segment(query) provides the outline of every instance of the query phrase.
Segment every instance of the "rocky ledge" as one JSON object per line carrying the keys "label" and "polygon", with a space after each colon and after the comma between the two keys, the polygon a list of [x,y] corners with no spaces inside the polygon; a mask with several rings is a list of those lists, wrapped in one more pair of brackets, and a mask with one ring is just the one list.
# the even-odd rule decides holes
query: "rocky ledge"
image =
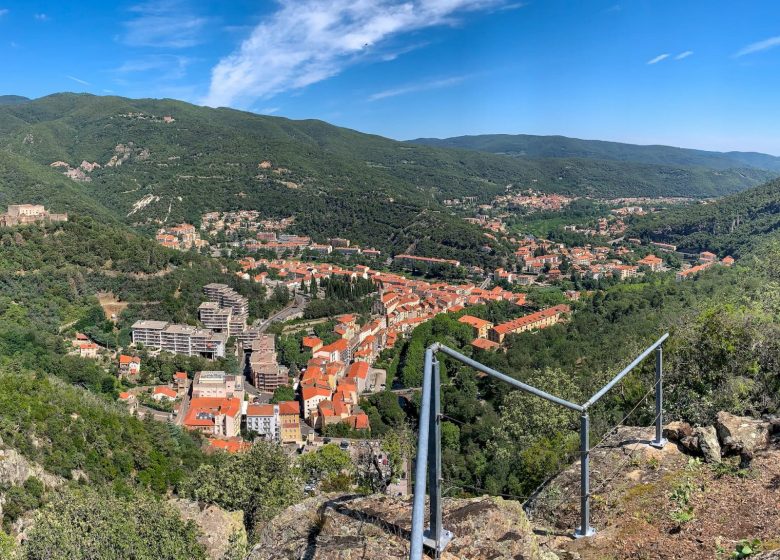
{"label": "rocky ledge", "polygon": [[[310,499],[289,508],[265,527],[247,560],[274,560],[306,558],[312,560],[352,560],[361,559],[384,560],[408,558],[411,511],[411,500],[384,496],[328,495]],[[557,560],[556,556],[540,549],[526,517],[519,503],[498,498],[448,499],[444,501],[443,514],[444,526],[456,535],[442,556],[442,560],[483,560],[503,558],[531,560]]]}

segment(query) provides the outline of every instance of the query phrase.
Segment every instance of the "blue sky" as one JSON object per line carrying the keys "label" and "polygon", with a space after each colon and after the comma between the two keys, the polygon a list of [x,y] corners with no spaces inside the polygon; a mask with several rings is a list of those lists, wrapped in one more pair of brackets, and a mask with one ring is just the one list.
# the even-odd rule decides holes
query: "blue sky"
{"label": "blue sky", "polygon": [[213,106],[222,105],[297,119],[311,118],[399,139],[486,133],[564,134],[569,136],[725,150],[734,149],[780,153],[780,3],[772,0],[743,2],[638,0],[600,1],[530,0],[284,0],[277,2],[168,0],[123,2],[0,1],[0,92],[36,97],[64,90],[139,97],[171,97]]}

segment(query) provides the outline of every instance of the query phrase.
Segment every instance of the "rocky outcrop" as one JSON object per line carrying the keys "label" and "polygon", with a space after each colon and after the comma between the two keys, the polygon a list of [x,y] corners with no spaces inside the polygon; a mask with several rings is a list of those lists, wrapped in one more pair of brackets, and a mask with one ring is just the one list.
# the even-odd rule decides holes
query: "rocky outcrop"
{"label": "rocky outcrop", "polygon": [[43,467],[35,463],[29,461],[14,449],[0,449],[0,485],[22,485],[29,477],[37,477],[47,488],[55,488],[63,484],[64,479],[55,475],[46,472]]}
{"label": "rocky outcrop", "polygon": [[697,439],[699,449],[707,463],[719,463],[721,460],[721,449],[715,428],[711,426],[703,426],[694,429],[694,435]]}
{"label": "rocky outcrop", "polygon": [[717,414],[715,426],[724,454],[738,454],[745,458],[752,458],[755,451],[766,449],[770,441],[770,424],[766,421],[732,415],[727,412],[722,411]]}
{"label": "rocky outcrop", "polygon": [[[407,499],[384,496],[328,495],[309,499],[286,510],[265,527],[247,560],[285,560],[291,558],[306,558],[312,560],[353,560],[367,558],[374,560],[407,559],[409,552],[409,536],[411,525],[411,502]],[[556,560],[555,554],[542,552],[519,502],[487,497],[467,500],[444,500],[443,519],[445,528],[453,532],[455,536],[442,555],[442,560],[471,560],[507,558],[522,558],[528,560]]]}
{"label": "rocky outcrop", "polygon": [[184,519],[194,521],[200,530],[199,542],[205,547],[208,557],[213,560],[231,559],[238,557],[235,553],[241,554],[247,548],[247,536],[243,521],[243,511],[229,512],[215,505],[203,504],[183,499],[173,499],[169,502],[178,509]]}

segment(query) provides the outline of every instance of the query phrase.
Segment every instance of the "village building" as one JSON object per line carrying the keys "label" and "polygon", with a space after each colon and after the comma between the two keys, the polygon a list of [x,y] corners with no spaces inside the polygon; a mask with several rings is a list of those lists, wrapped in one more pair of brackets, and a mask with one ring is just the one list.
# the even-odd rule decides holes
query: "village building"
{"label": "village building", "polygon": [[222,438],[236,437],[240,435],[241,419],[241,399],[235,398],[197,397],[191,399],[183,424],[189,429],[197,431],[205,435]]}
{"label": "village building", "polygon": [[237,398],[242,401],[244,400],[244,388],[243,377],[239,375],[226,374],[224,371],[199,371],[195,375],[192,385],[192,398],[205,397],[228,398]]}
{"label": "village building", "polygon": [[499,344],[503,343],[506,336],[510,334],[516,334],[532,330],[546,328],[559,322],[561,316],[570,312],[570,306],[562,304],[527,315],[520,317],[508,322],[497,325],[490,329],[489,334],[489,339],[494,342]]}
{"label": "village building", "polygon": [[140,357],[121,354],[119,357],[119,373],[121,377],[130,378],[135,378],[140,374],[141,362]]}

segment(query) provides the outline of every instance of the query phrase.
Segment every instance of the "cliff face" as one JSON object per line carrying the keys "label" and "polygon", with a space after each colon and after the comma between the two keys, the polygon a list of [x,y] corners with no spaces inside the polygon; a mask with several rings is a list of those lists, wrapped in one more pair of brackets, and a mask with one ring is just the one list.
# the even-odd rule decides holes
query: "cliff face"
{"label": "cliff face", "polygon": [[[310,499],[289,508],[266,526],[247,560],[280,560],[304,558],[312,560],[348,560],[365,559],[378,560],[407,559],[409,552],[409,533],[411,526],[411,502],[407,499],[379,496],[329,495]],[[443,516],[445,527],[454,533],[455,537],[440,558],[444,560],[516,559],[531,560],[555,560],[557,556],[540,550],[520,503],[485,497],[467,500],[445,500]]]}

